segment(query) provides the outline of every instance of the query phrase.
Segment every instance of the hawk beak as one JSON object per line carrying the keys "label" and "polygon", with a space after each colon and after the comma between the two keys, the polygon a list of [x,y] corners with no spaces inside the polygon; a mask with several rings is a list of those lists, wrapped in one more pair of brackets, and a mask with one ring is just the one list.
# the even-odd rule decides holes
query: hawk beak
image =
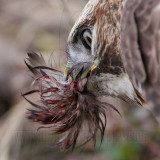
{"label": "hawk beak", "polygon": [[66,79],[67,81],[67,79],[76,81],[77,80],[87,78],[90,74],[91,76],[92,71],[96,68],[97,68],[98,64],[99,64],[99,60],[98,59],[94,59],[96,60],[92,63],[90,62],[85,62],[79,63],[75,65],[71,68],[70,69],[68,65],[67,64],[64,75],[64,79]]}

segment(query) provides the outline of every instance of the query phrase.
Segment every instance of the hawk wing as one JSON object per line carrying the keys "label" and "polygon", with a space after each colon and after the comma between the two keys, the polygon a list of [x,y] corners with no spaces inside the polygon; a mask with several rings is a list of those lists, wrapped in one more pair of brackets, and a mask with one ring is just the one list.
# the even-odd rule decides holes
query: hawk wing
{"label": "hawk wing", "polygon": [[125,64],[126,69],[131,79],[134,80],[136,77],[136,80],[142,83],[147,82],[154,84],[153,83],[157,82],[158,78],[158,74],[160,58],[160,0],[128,0],[125,7],[122,22],[122,33],[121,31],[122,40],[121,45],[122,43],[122,52]]}
{"label": "hawk wing", "polygon": [[126,70],[130,78],[135,85],[141,83],[145,92],[147,100],[154,102],[154,106],[160,104],[159,98],[155,98],[160,96],[160,58],[160,0],[127,0],[122,20],[121,38],[122,56]]}

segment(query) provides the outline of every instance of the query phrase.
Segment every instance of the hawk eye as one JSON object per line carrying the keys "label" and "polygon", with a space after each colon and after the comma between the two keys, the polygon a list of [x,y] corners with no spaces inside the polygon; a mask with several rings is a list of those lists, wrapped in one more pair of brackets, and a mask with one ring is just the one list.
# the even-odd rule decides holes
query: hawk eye
{"label": "hawk eye", "polygon": [[84,29],[81,35],[81,38],[82,44],[86,47],[84,48],[91,49],[92,38],[91,31],[89,29],[85,29],[85,31]]}

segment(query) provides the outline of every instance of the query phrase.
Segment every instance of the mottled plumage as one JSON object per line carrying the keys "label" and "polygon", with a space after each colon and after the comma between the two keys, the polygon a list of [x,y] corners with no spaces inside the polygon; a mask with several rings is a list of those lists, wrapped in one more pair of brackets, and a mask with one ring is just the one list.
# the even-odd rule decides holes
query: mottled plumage
{"label": "mottled plumage", "polygon": [[160,39],[160,0],[128,0],[125,7],[122,21],[121,26],[121,47],[122,53],[123,63],[130,78],[132,82],[141,92],[145,98],[147,103],[154,113],[159,121],[160,121],[159,117],[160,113],[160,106],[159,108],[160,102],[159,98],[160,96]]}

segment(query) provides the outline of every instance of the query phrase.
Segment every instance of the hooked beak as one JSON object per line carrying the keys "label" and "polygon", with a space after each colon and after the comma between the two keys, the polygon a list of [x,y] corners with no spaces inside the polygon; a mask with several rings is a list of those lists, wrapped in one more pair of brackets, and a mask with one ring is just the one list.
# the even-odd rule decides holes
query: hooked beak
{"label": "hooked beak", "polygon": [[99,64],[99,60],[98,59],[94,59],[96,60],[93,63],[89,62],[85,62],[79,63],[75,65],[71,68],[70,69],[67,65],[64,75],[65,75],[65,79],[67,80],[70,79],[68,80],[73,80],[75,81],[84,79],[89,77],[94,69],[97,68],[98,64]]}

